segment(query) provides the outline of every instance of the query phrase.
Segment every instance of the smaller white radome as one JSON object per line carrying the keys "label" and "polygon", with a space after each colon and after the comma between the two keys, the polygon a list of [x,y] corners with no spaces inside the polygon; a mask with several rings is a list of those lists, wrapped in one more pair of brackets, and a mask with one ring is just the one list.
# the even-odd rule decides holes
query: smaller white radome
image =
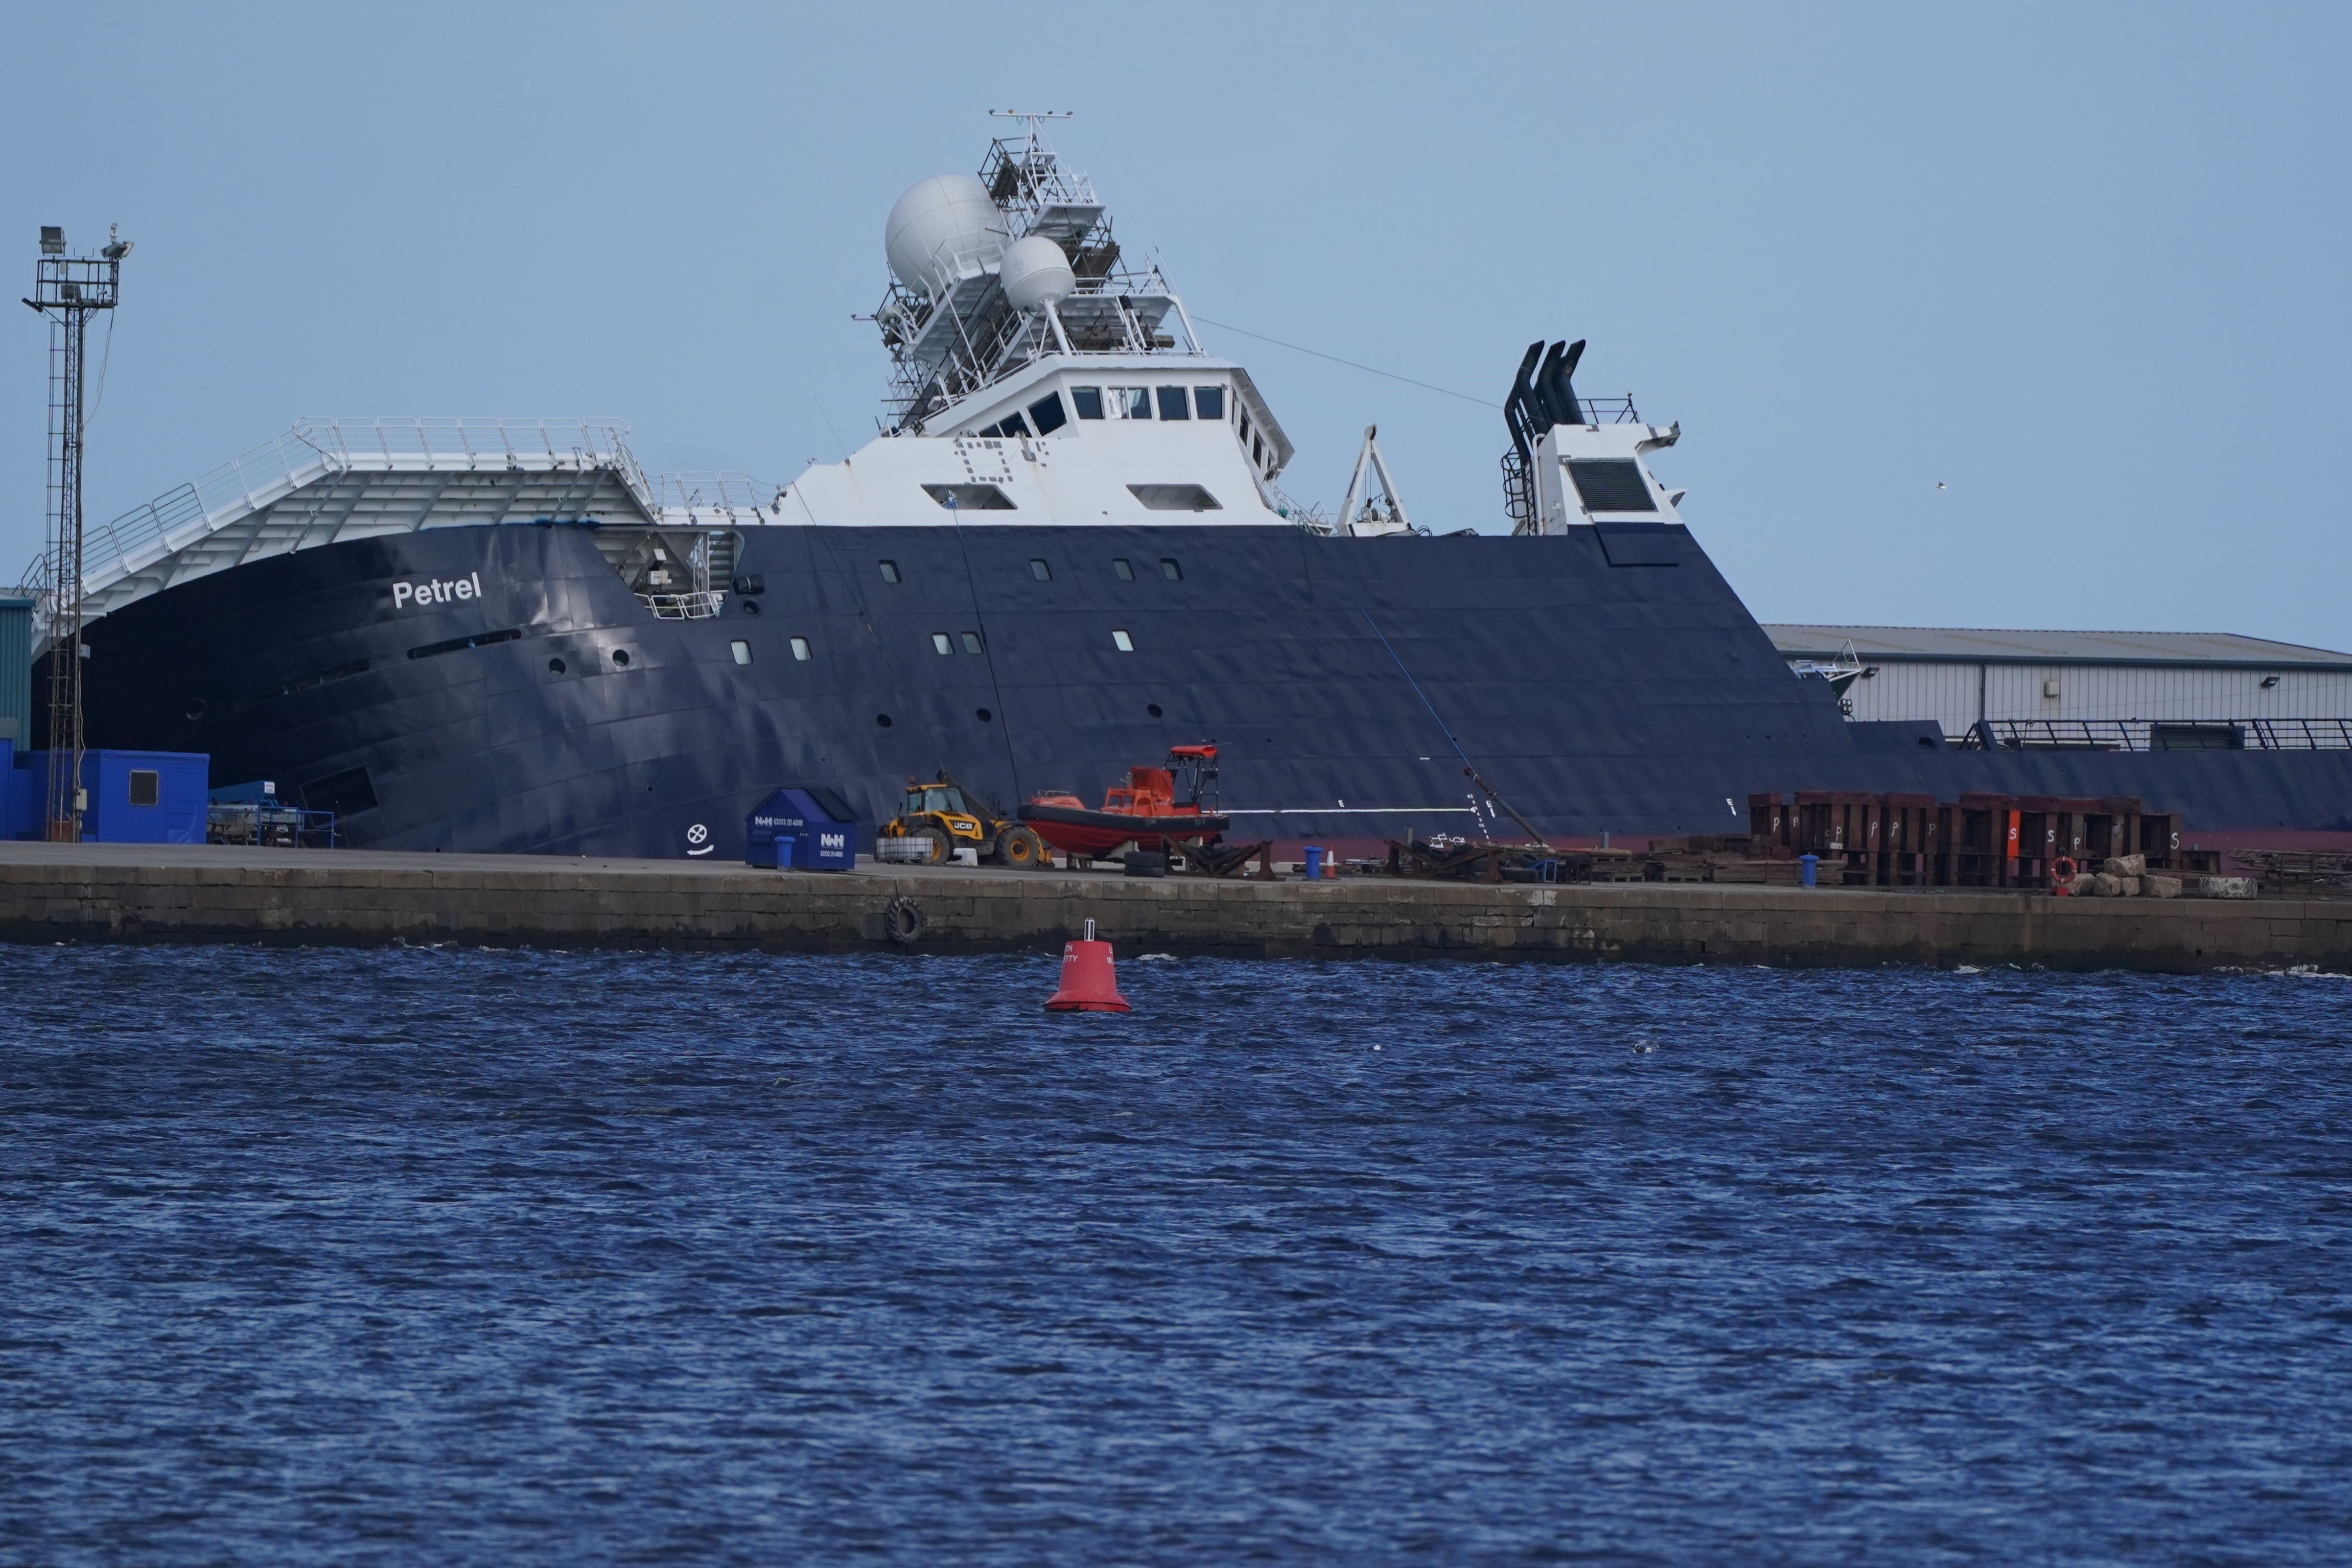
{"label": "smaller white radome", "polygon": [[1017,309],[1027,310],[1068,298],[1076,289],[1076,277],[1060,246],[1047,237],[1034,235],[1015,242],[1003,256],[1000,276],[1007,300]]}

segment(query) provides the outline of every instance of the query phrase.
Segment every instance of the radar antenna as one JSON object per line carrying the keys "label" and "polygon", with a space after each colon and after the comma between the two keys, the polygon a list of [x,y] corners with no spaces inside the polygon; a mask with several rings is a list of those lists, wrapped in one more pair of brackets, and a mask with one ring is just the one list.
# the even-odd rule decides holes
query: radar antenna
{"label": "radar antenna", "polygon": [[83,702],[83,497],[86,339],[90,314],[117,307],[121,262],[132,247],[112,228],[98,257],[68,257],[61,226],[42,226],[35,295],[22,302],[44,315],[50,324],[47,540],[40,581],[49,643],[48,745],[45,836],[51,841],[79,842],[87,798],[81,780],[85,748]]}

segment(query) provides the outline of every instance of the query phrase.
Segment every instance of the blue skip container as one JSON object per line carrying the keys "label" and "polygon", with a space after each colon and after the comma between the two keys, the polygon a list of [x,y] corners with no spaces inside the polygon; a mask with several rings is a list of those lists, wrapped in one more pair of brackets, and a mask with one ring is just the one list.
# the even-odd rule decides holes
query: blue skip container
{"label": "blue skip container", "polygon": [[774,790],[745,820],[746,863],[758,869],[847,871],[854,866],[856,849],[856,811],[834,790],[820,787],[786,787]]}

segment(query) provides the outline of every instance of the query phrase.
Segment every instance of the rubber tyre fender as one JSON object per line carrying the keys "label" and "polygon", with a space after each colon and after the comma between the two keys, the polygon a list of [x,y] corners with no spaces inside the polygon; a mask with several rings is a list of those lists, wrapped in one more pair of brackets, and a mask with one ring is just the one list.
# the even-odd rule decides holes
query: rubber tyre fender
{"label": "rubber tyre fender", "polygon": [[894,895],[886,905],[883,917],[885,935],[892,943],[902,946],[911,945],[919,939],[927,924],[919,905],[912,899],[902,894]]}

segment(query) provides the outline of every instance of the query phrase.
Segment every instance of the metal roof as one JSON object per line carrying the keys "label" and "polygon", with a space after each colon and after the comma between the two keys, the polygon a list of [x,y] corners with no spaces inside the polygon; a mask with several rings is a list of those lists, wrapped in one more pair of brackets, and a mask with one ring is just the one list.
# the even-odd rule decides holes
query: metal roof
{"label": "metal roof", "polygon": [[2223,632],[2109,632],[1770,624],[1762,628],[1784,654],[1793,657],[1833,658],[1850,642],[1857,656],[1872,660],[1917,662],[2103,664],[2328,668],[2352,670],[2352,654]]}

